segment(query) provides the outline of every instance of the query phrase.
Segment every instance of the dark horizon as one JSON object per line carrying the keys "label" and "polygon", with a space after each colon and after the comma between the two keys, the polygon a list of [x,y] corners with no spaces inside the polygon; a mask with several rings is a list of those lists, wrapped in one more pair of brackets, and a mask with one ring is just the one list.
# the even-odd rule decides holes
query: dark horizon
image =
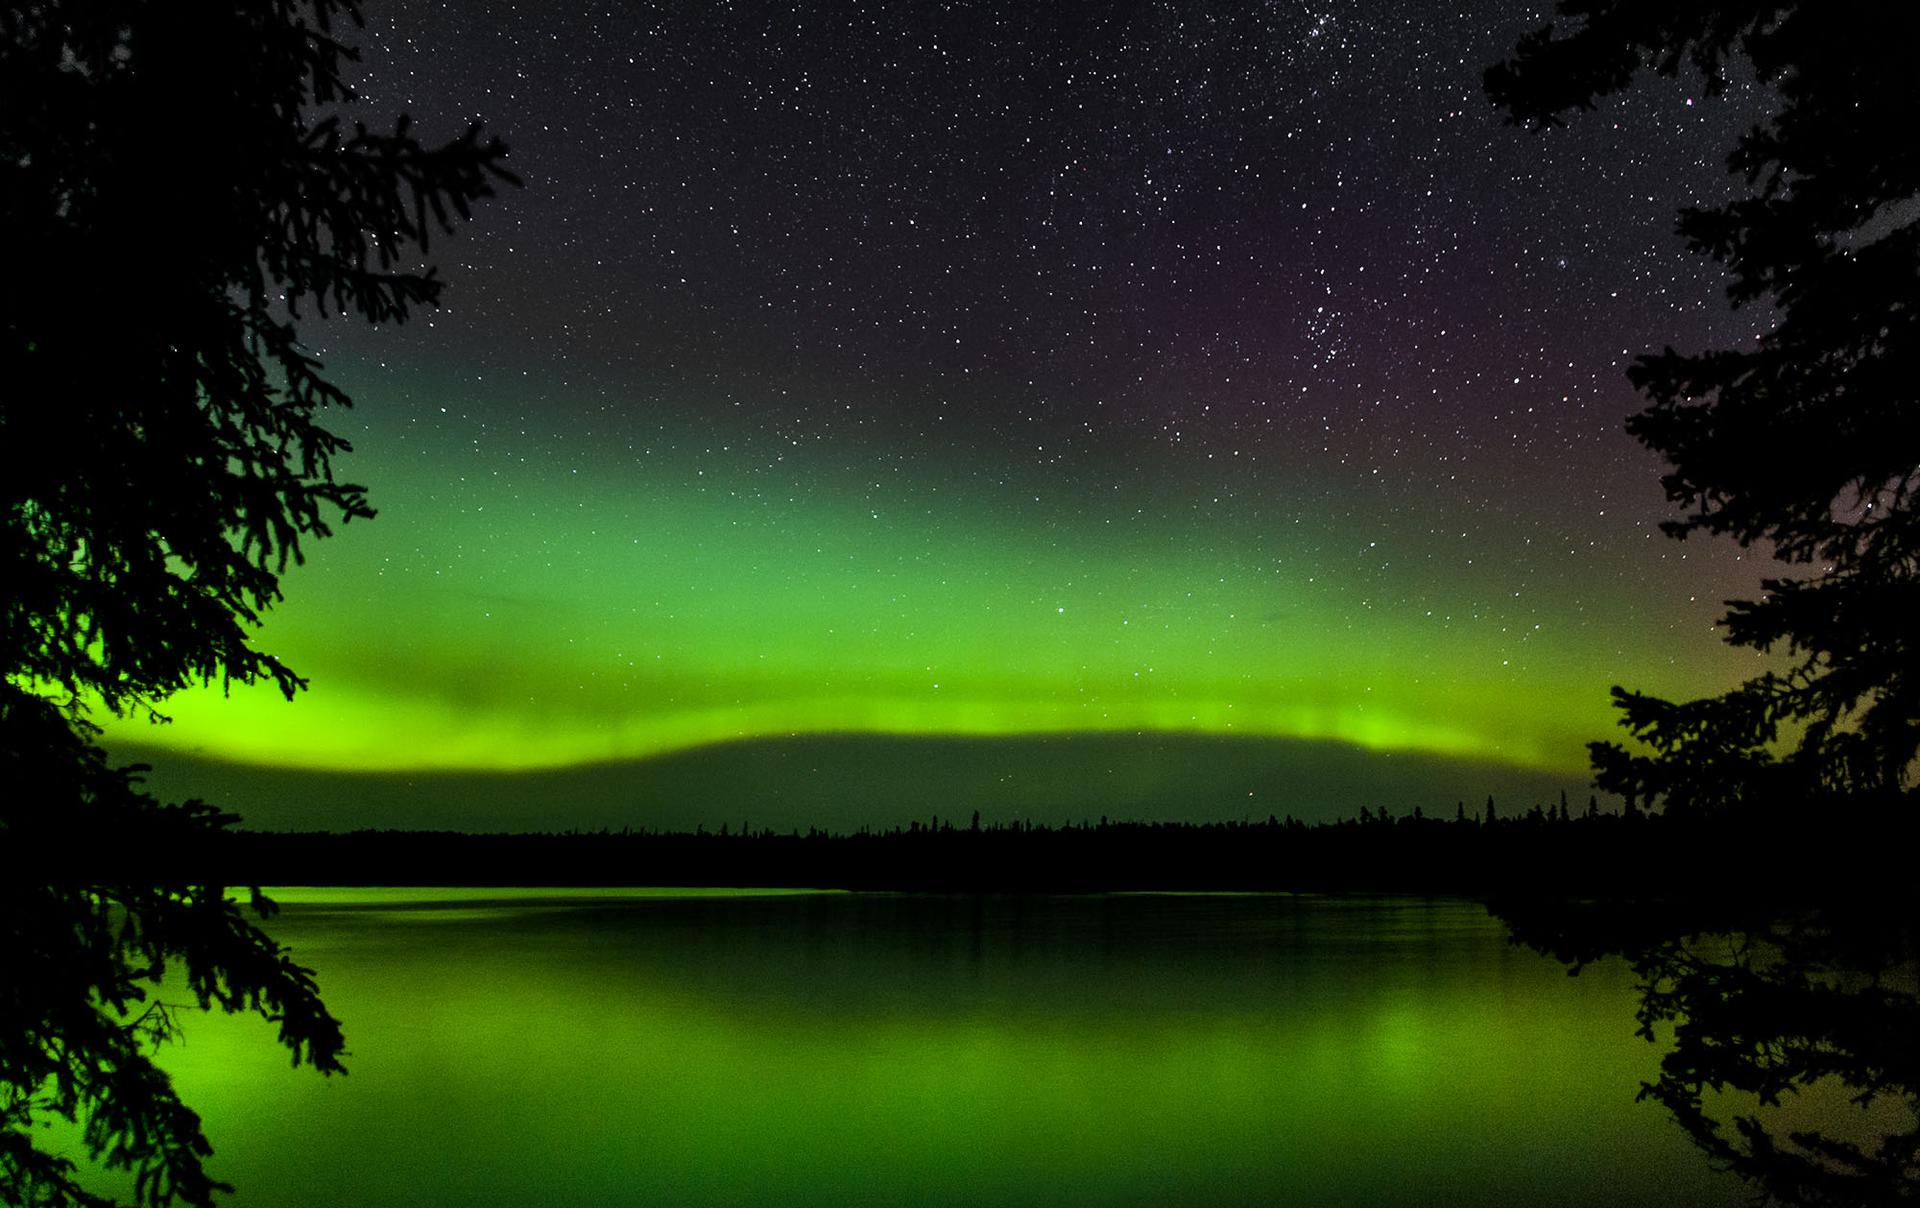
{"label": "dark horizon", "polygon": [[387,827],[346,830],[268,831],[241,827],[180,852],[159,852],[141,835],[91,853],[98,868],[162,861],[186,879],[224,885],[516,888],[624,887],[796,888],[943,894],[1055,894],[1240,892],[1452,896],[1488,902],[1538,931],[1574,920],[1597,926],[1619,947],[1622,935],[1668,935],[1681,917],[1692,930],[1735,930],[1814,906],[1870,922],[1900,908],[1903,874],[1920,829],[1894,802],[1823,818],[1817,827],[1789,812],[1736,820],[1601,810],[1593,798],[1505,805],[1489,799],[1443,813],[1374,811],[1312,823],[1277,813],[1253,820],[1143,821],[1108,818],[1050,825],[985,815],[932,813],[897,827],[844,831],[747,827],[470,832]]}
{"label": "dark horizon", "polygon": [[[485,831],[736,828],[878,830],[975,810],[1004,821],[1056,824],[1108,817],[1133,821],[1202,822],[1292,814],[1309,823],[1349,816],[1361,809],[1450,814],[1461,800],[1474,810],[1487,795],[1524,807],[1566,794],[1582,804],[1593,790],[1582,777],[1421,753],[1373,751],[1343,743],[1157,732],[1148,734],[1067,734],[984,737],[827,734],[723,743],[648,759],[519,772],[342,772],[237,764],[126,742],[111,744],[116,760],[153,765],[146,782],[163,799],[201,797],[243,817],[248,827],[271,830],[399,829]],[[1617,813],[1619,797],[1601,793],[1602,808]]]}

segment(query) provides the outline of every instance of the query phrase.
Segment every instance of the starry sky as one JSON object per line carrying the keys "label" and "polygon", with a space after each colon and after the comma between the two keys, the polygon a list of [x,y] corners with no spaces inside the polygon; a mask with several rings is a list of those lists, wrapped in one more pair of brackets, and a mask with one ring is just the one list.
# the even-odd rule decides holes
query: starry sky
{"label": "starry sky", "polygon": [[[356,444],[343,476],[368,484],[381,516],[313,547],[260,638],[314,684],[292,705],[265,687],[177,695],[172,726],[110,721],[110,743],[158,764],[443,783],[623,766],[725,767],[716,751],[867,735],[912,765],[938,740],[988,769],[1009,743],[1089,735],[1166,753],[1156,784],[1267,742],[1262,789],[1315,743],[1401,760],[1452,760],[1461,784],[1522,774],[1585,794],[1584,742],[1613,734],[1609,684],[1687,695],[1716,691],[1757,670],[1712,630],[1724,598],[1751,593],[1765,561],[1733,546],[1663,538],[1659,464],[1621,430],[1638,403],[1622,372],[1635,353],[1750,339],[1767,316],[1727,309],[1716,267],[1686,253],[1672,232],[1676,207],[1727,197],[1724,151],[1767,107],[1759,88],[1707,99],[1693,80],[1652,80],[1545,136],[1505,126],[1480,92],[1480,73],[1547,12],[1497,0],[1271,0],[1265,3],[369,4],[357,112],[376,125],[405,110],[431,138],[481,122],[506,137],[525,188],[490,202],[428,257],[449,281],[445,308],[395,328],[310,323],[305,335],[356,404],[329,424]],[[439,817],[466,822],[450,789]]]}

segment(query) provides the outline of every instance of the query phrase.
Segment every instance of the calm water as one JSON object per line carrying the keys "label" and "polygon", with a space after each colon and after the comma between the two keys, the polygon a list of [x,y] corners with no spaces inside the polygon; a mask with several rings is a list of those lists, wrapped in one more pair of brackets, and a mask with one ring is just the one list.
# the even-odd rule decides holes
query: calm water
{"label": "calm water", "polygon": [[287,890],[273,930],[313,967],[350,1040],[349,1078],[292,1071],[258,1020],[190,1018],[186,1042],[165,1055],[186,1100],[204,1113],[219,1176],[238,1185],[237,1205],[814,1204],[1734,1204],[1742,1201],[1655,1107],[1633,1102],[1659,1051],[1634,1035],[1631,979],[1617,963],[1568,979],[1559,965],[1507,944],[1503,929],[1475,905],[1446,901],[1225,896],[947,899],[891,896]]}

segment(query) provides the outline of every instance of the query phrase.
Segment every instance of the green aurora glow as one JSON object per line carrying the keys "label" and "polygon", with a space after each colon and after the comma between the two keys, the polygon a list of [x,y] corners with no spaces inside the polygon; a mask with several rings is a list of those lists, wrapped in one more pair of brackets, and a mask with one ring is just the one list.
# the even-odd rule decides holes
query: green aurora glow
{"label": "green aurora glow", "polygon": [[[1720,595],[1700,582],[1740,583],[1745,564],[1677,560],[1640,520],[1620,521],[1610,541],[1541,536],[1530,509],[1504,512],[1438,499],[1416,528],[1399,508],[1339,497],[1338,488],[1260,467],[1197,471],[1173,453],[1138,459],[1097,499],[1054,490],[1043,473],[998,467],[962,449],[910,472],[867,437],[782,441],[664,418],[574,439],[590,446],[532,459],[471,411],[476,388],[406,386],[348,382],[363,406],[335,424],[357,442],[346,476],[372,484],[381,516],[312,546],[310,564],[289,573],[261,641],[314,683],[291,705],[266,686],[194,689],[169,699],[170,727],[109,718],[109,739],[225,760],[315,770],[540,769],[640,758],[741,738],[827,733],[991,735],[1141,731],[1338,740],[1370,749],[1440,753],[1544,770],[1578,772],[1585,742],[1610,730],[1606,687],[1616,681],[1668,691],[1707,691],[1750,669],[1706,633]],[[1551,478],[1506,492],[1568,511]],[[1658,515],[1653,499],[1627,513]]]}
{"label": "green aurora glow", "polygon": [[[612,783],[642,760],[655,783],[741,822],[756,799],[898,798],[926,752],[980,780],[1104,778],[1154,762],[1155,784],[1216,784],[1221,802],[1304,785],[1359,750],[1461,771],[1444,795],[1582,785],[1587,742],[1614,734],[1610,684],[1681,697],[1719,691],[1757,670],[1711,631],[1725,599],[1752,594],[1762,569],[1723,543],[1665,541],[1659,464],[1622,430],[1639,401],[1622,373],[1636,351],[1749,339],[1749,322],[1719,306],[1720,276],[1672,237],[1673,207],[1726,189],[1721,150],[1766,111],[1758,94],[1699,106],[1682,80],[1636,90],[1613,119],[1525,140],[1479,100],[1479,69],[1509,52],[1511,14],[1487,7],[1442,23],[1372,5],[1210,11],[1201,40],[1154,8],[985,19],[986,9],[789,25],[787,11],[699,7],[623,20],[530,9],[478,21],[442,6],[395,5],[365,31],[365,116],[408,110],[425,133],[500,126],[527,187],[490,200],[444,245],[448,307],[381,330],[315,321],[301,331],[357,408],[328,422],[357,446],[340,471],[370,487],[380,518],[313,544],[260,640],[313,684],[291,705],[264,687],[190,690],[163,703],[173,726],[107,718],[109,743],[156,766],[156,789],[202,793],[177,767],[260,790],[226,804],[259,818],[279,795],[352,803],[346,784],[436,779],[435,816],[457,826],[485,813],[448,786],[488,778],[595,784],[595,818],[639,807]],[[745,789],[692,784],[718,766],[815,767],[823,735],[836,771],[799,787],[770,772]],[[1032,807],[1024,787],[982,808]],[[1099,817],[1101,789],[1071,799]]]}

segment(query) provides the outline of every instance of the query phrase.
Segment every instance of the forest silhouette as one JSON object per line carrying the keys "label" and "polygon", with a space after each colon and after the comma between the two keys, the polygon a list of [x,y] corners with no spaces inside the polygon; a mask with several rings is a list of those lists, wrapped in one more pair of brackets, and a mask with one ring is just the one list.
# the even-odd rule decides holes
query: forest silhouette
{"label": "forest silhouette", "polygon": [[[1809,826],[1793,815],[1731,828],[1719,820],[1599,811],[1595,803],[1573,810],[1562,801],[1501,811],[1491,798],[1471,811],[1461,802],[1441,816],[1362,809],[1357,817],[1309,825],[1289,816],[1206,824],[1100,819],[1059,826],[940,813],[902,827],[844,832],[721,826],[687,831],[636,829],[518,833],[383,830],[286,832],[231,830],[168,856],[191,878],[226,884],[397,885],[775,886],[917,892],[1273,891],[1456,894],[1491,900],[1575,898],[1677,904],[1745,918],[1837,897],[1868,903],[1898,892],[1907,858],[1905,817],[1874,813]],[[124,849],[130,865],[155,858],[150,844],[136,840]]]}

